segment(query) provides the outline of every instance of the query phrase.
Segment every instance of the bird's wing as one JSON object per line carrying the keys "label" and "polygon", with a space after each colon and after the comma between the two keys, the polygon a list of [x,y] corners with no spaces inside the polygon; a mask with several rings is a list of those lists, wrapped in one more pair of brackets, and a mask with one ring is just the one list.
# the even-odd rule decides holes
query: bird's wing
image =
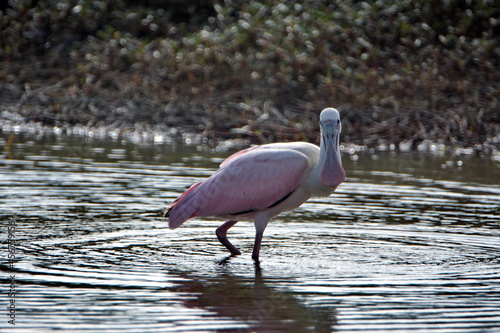
{"label": "bird's wing", "polygon": [[231,161],[236,160],[243,155],[246,154],[251,151],[260,147],[256,146],[254,147],[248,148],[237,152],[233,154],[224,160],[219,166],[221,169],[228,165]]}
{"label": "bird's wing", "polygon": [[254,211],[263,210],[278,203],[298,188],[310,164],[308,157],[301,152],[291,149],[267,149],[251,148],[235,154],[222,163],[220,169],[197,188],[196,197],[198,208],[196,215],[201,216],[236,215]]}

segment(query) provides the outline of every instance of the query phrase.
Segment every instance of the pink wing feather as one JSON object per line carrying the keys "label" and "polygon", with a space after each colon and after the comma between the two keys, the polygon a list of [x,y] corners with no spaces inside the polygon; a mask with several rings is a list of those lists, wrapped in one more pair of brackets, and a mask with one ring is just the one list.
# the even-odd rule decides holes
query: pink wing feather
{"label": "pink wing feather", "polygon": [[194,185],[171,205],[166,215],[169,216],[169,228],[176,228],[189,219],[196,216],[220,216],[237,214],[243,212],[264,210],[295,190],[299,185],[309,165],[308,157],[297,151],[289,149],[262,149],[258,147],[248,149],[234,154],[224,161],[218,171],[205,181]]}

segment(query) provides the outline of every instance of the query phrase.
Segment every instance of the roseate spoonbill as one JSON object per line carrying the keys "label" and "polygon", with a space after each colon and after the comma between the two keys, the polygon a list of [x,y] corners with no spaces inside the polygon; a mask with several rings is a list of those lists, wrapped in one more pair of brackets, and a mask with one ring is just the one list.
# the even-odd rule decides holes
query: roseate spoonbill
{"label": "roseate spoonbill", "polygon": [[214,216],[229,220],[216,229],[218,239],[234,256],[242,253],[226,238],[227,231],[240,220],[253,220],[256,231],[252,257],[258,264],[260,248],[264,231],[270,219],[284,211],[288,211],[296,208],[313,196],[325,197],[330,195],[345,178],[345,172],[342,166],[339,148],[339,137],[341,130],[340,112],[333,108],[325,108],[320,115],[321,136],[320,147],[306,142],[272,143],[246,149],[232,155],[222,162],[218,171],[207,179],[193,185],[167,208],[164,216],[169,218],[169,228],[174,229],[193,217],[203,217]]}

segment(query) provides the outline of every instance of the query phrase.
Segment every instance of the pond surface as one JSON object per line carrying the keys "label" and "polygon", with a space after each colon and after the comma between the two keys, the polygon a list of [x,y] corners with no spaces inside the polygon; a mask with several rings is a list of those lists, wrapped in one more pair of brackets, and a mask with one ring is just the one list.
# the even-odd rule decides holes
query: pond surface
{"label": "pond surface", "polygon": [[[0,304],[3,309],[15,299],[15,332],[46,332],[56,330],[78,332],[362,332],[377,331],[466,332],[500,332],[500,169],[497,161],[466,155],[372,152],[346,148],[342,157],[348,178],[329,198],[312,199],[294,212],[279,216],[270,223],[265,233],[261,253],[261,270],[256,270],[251,259],[254,232],[253,223],[241,222],[230,230],[229,237],[244,254],[232,258],[218,242],[213,231],[224,221],[212,219],[195,219],[175,230],[168,229],[166,220],[161,217],[165,206],[192,184],[210,175],[222,160],[237,149],[231,148],[214,151],[178,144],[137,144],[71,137],[32,137],[0,134],[0,220],[2,227],[2,291],[9,288],[11,275],[15,275],[16,296],[12,298],[2,292]],[[7,247],[7,228],[15,224],[16,260],[10,270]],[[1,332],[14,330],[3,310],[0,325]]]}

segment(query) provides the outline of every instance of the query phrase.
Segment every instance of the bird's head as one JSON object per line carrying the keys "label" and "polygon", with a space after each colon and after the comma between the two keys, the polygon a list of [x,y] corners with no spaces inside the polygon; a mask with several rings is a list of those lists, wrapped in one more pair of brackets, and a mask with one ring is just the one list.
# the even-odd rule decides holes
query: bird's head
{"label": "bird's head", "polygon": [[320,180],[326,185],[330,187],[335,188],[344,181],[346,175],[341,163],[341,160],[339,138],[341,130],[341,121],[339,112],[333,108],[325,108],[320,115],[321,141],[320,159],[321,163],[320,175]]}

